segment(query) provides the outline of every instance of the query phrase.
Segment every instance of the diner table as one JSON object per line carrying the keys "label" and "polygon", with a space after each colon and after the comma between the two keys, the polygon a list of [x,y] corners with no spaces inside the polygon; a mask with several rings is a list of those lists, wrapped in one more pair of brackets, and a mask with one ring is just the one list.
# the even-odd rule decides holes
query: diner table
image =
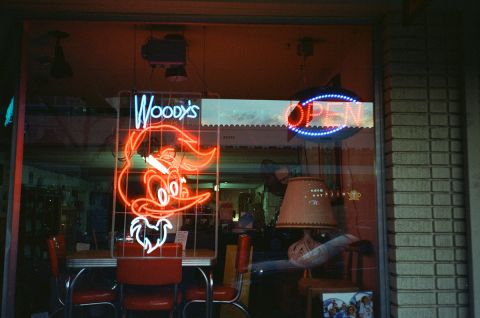
{"label": "diner table", "polygon": [[[111,250],[87,250],[83,251],[77,251],[72,253],[68,253],[66,259],[66,267],[73,272],[72,278],[67,281],[66,288],[66,293],[64,317],[66,318],[71,317],[72,309],[72,302],[73,290],[76,283],[83,274],[90,269],[97,268],[115,268],[117,265],[117,258],[113,256]],[[196,267],[205,281],[206,297],[206,318],[211,318],[213,315],[213,285],[212,266],[216,264],[217,258],[215,251],[207,249],[185,249],[182,254],[182,267]]]}

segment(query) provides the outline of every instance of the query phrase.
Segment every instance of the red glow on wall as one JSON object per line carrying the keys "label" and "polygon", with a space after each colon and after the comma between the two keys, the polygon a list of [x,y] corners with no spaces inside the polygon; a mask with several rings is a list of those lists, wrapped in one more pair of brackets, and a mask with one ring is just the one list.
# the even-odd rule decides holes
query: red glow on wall
{"label": "red glow on wall", "polygon": [[[118,193],[121,200],[135,215],[149,217],[155,219],[162,219],[189,209],[194,206],[206,202],[211,196],[211,192],[194,193],[188,188],[184,174],[198,174],[201,170],[212,162],[216,153],[216,146],[206,150],[199,149],[199,144],[195,137],[172,125],[162,124],[154,124],[144,129],[131,131],[125,144],[124,153],[126,160],[119,174],[118,181]],[[128,179],[133,157],[146,138],[156,133],[163,134],[168,133],[173,135],[182,152],[182,156],[177,156],[177,149],[171,145],[166,145],[144,158],[150,167],[144,171],[141,180],[145,190],[145,196],[133,198],[128,197]]]}

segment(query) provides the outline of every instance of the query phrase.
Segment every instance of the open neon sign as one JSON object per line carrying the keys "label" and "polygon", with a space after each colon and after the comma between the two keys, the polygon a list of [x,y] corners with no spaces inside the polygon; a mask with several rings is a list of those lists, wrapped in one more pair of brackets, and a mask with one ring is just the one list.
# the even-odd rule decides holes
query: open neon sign
{"label": "open neon sign", "polygon": [[[168,229],[174,228],[168,218],[172,215],[183,212],[198,204],[204,203],[211,197],[211,193],[207,192],[192,194],[192,191],[188,188],[184,174],[189,173],[197,173],[212,162],[217,151],[216,147],[200,151],[197,139],[193,136],[172,125],[164,124],[154,124],[141,130],[135,130],[130,133],[124,146],[125,162],[119,174],[117,187],[120,200],[137,217],[130,224],[130,233],[148,254],[164,244]],[[133,157],[146,138],[155,133],[173,134],[181,149],[192,155],[177,156],[176,148],[172,145],[165,145],[153,154],[150,154],[144,158],[149,167],[144,171],[141,179],[145,190],[145,195],[133,198],[128,196],[128,179]],[[146,235],[142,235],[142,231],[148,229],[158,231],[159,236],[153,244]],[[156,224],[150,224],[148,219],[154,219]]]}
{"label": "open neon sign", "polygon": [[[319,137],[331,135],[341,131],[349,125],[359,127],[363,121],[364,111],[363,104],[358,101],[355,97],[344,94],[339,94],[330,93],[326,94],[321,94],[292,105],[288,106],[285,113],[287,128],[294,132],[307,137]],[[339,107],[343,111],[338,111]]]}
{"label": "open neon sign", "polygon": [[155,97],[153,94],[149,95],[145,94],[140,95],[136,94],[134,96],[135,122],[135,126],[137,129],[146,128],[152,117],[157,120],[158,118],[183,120],[185,118],[197,118],[200,107],[197,105],[192,104],[192,100],[187,100],[186,105],[183,104],[170,106],[171,105],[160,106],[155,104]]}

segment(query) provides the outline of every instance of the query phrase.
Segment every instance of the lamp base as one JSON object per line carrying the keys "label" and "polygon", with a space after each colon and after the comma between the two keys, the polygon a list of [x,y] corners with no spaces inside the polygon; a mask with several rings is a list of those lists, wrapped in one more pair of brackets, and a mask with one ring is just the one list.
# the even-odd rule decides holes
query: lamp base
{"label": "lamp base", "polygon": [[289,246],[288,251],[288,256],[290,262],[297,266],[304,267],[310,267],[311,265],[309,259],[304,256],[309,253],[316,248],[322,244],[318,242],[311,237],[311,233],[310,229],[303,229],[304,235],[302,239],[296,242]]}

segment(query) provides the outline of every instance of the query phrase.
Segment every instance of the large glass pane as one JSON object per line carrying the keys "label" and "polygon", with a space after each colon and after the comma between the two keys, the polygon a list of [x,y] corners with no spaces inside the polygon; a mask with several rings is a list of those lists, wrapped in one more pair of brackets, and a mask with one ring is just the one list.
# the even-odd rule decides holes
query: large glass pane
{"label": "large glass pane", "polygon": [[[23,289],[19,296],[35,299],[36,304],[19,309],[25,313],[49,309],[48,259],[44,243],[48,236],[61,232],[65,235],[69,253],[81,249],[109,250],[112,242],[135,240],[134,219],[141,216],[145,231],[141,236],[147,253],[162,234],[152,233],[160,215],[172,222],[164,241],[173,241],[178,230],[187,233],[186,248],[213,248],[217,256],[214,277],[217,282],[230,279],[230,248],[240,233],[246,233],[253,238],[252,264],[242,299],[256,317],[301,317],[309,310],[316,316],[327,316],[335,310],[371,310],[370,304],[361,305],[363,295],[375,301],[378,280],[374,113],[372,77],[371,27],[356,25],[303,26],[257,25],[174,25],[120,23],[33,21],[29,33],[29,63],[22,205],[19,258],[19,286],[35,286]],[[299,283],[305,275],[320,279],[350,279],[353,285],[342,292],[320,295],[315,292],[310,306]],[[215,158],[201,169],[190,166],[187,149],[208,153],[214,146]],[[191,197],[209,196],[190,205],[170,202],[173,198],[185,200],[184,187]],[[360,251],[361,257],[349,261],[349,250]],[[185,275],[185,286],[195,281],[196,275]],[[101,275],[106,280],[112,278],[112,272]],[[161,212],[174,207],[174,215]],[[220,313],[226,317],[230,314],[223,308]]]}

